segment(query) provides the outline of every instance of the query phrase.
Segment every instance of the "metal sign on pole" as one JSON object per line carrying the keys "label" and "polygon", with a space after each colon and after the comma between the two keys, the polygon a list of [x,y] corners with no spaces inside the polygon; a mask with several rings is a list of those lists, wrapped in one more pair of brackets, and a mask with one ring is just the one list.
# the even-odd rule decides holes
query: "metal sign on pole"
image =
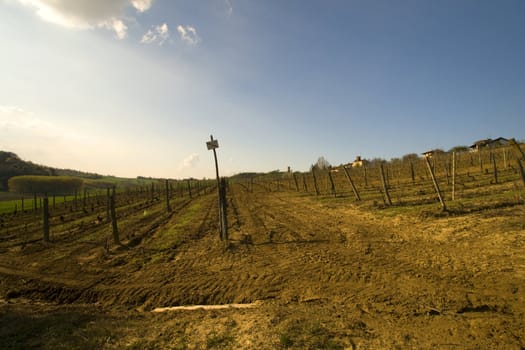
{"label": "metal sign on pole", "polygon": [[222,203],[224,199],[223,191],[226,189],[221,189],[221,184],[219,174],[218,164],[216,152],[216,148],[220,147],[219,146],[218,141],[219,140],[213,139],[213,135],[210,135],[210,141],[207,141],[206,144],[208,150],[212,150],[214,155],[215,166],[217,183],[218,197],[219,219],[219,227],[220,239],[222,240],[227,238],[227,228],[225,224],[225,207]]}
{"label": "metal sign on pole", "polygon": [[207,149],[209,150],[213,150],[219,147],[218,142],[218,140],[212,138],[214,137],[211,134],[211,140],[207,142],[206,141]]}

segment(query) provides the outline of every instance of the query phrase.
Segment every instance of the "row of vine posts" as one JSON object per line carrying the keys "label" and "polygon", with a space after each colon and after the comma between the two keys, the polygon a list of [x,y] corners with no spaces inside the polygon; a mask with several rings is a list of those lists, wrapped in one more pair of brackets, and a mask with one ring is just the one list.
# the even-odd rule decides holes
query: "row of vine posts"
{"label": "row of vine posts", "polygon": [[493,185],[516,184],[520,179],[525,187],[525,155],[519,144],[512,138],[507,146],[481,149],[476,152],[457,152],[426,154],[421,157],[399,160],[386,161],[378,160],[359,167],[344,165],[322,169],[312,166],[310,172],[292,172],[276,174],[272,177],[266,176],[252,177],[247,187],[253,188],[254,181],[269,191],[281,191],[288,181],[288,188],[298,192],[313,193],[317,196],[330,195],[337,197],[352,195],[358,203],[367,198],[373,202],[382,201],[385,206],[393,206],[393,192],[397,195],[397,204],[404,205],[429,203],[438,200],[443,211],[447,211],[447,201],[456,201],[462,191],[464,199],[472,196],[468,192],[474,189],[482,190]]}

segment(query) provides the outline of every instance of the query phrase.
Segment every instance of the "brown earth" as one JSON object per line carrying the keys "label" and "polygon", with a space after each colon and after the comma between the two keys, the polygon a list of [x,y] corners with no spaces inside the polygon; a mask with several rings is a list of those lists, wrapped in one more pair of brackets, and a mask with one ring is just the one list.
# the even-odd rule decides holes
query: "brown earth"
{"label": "brown earth", "polygon": [[[122,247],[103,248],[109,232],[107,223],[93,224],[80,233],[65,234],[51,243],[14,244],[8,240],[0,242],[0,338],[4,349],[46,348],[149,349],[204,349],[209,348],[254,349],[525,349],[525,205],[518,205],[484,210],[463,215],[430,215],[413,211],[395,215],[387,210],[366,210],[355,205],[350,198],[320,199],[288,192],[247,191],[245,187],[233,185],[229,194],[229,222],[231,242],[226,246],[218,240],[216,197],[211,194],[180,202],[170,214],[161,214],[161,206],[138,212],[121,223],[121,231],[126,238]],[[222,305],[234,303],[257,303],[252,307],[151,312],[156,308],[185,305]]]}

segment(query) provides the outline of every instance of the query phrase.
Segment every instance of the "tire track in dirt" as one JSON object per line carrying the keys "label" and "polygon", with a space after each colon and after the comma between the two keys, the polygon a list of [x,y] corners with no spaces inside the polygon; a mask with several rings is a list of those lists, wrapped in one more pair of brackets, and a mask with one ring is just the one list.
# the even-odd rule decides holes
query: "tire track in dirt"
{"label": "tire track in dirt", "polygon": [[[131,306],[138,306],[142,305],[147,308],[155,307],[166,304],[173,305],[192,303],[206,303],[221,297],[216,291],[215,281],[211,273],[202,270],[201,265],[208,260],[203,256],[216,244],[217,236],[215,229],[216,223],[214,219],[217,214],[216,199],[211,195],[194,198],[192,205],[202,205],[203,209],[193,213],[192,220],[185,222],[184,227],[180,229],[184,232],[185,241],[179,246],[172,249],[166,262],[159,268],[159,264],[145,265],[133,274],[125,276],[125,279],[116,281],[116,285],[107,285],[98,287],[109,295],[113,292],[121,296],[119,300],[108,301],[114,303],[116,302]],[[186,207],[171,218],[171,223],[178,223],[178,217],[185,216],[190,207]],[[150,252],[149,245],[154,243],[157,239],[154,234],[143,244],[144,252]]]}
{"label": "tire track in dirt", "polygon": [[[323,206],[315,201],[310,201],[277,192],[259,194],[252,199],[248,193],[238,198],[240,208],[263,208],[262,212],[245,213],[239,209],[240,215],[247,217],[255,217],[264,222],[264,227],[275,230],[276,236],[283,241],[266,242],[260,245],[256,243],[264,238],[254,236],[254,245],[251,255],[257,262],[253,265],[256,270],[267,269],[264,279],[271,275],[282,277],[273,279],[281,292],[282,297],[301,300],[324,298],[333,298],[346,300],[354,294],[367,295],[363,298],[380,310],[390,310],[388,304],[403,304],[404,293],[393,293],[385,286],[400,285],[399,276],[404,275],[422,276],[410,261],[401,260],[397,257],[400,251],[406,249],[404,242],[386,227],[357,216],[356,212],[336,210]],[[263,253],[258,256],[254,254],[258,249]],[[253,204],[243,205],[248,201],[253,201]],[[264,265],[269,262],[272,269]],[[421,278],[415,278],[420,283]]]}
{"label": "tire track in dirt", "polygon": [[[307,224],[304,219],[289,213],[283,213],[283,204],[288,205],[284,201],[279,205],[274,205],[275,200],[270,197],[261,198],[260,192],[254,196],[243,188],[236,187],[231,193],[231,210],[235,220],[234,228],[237,232],[231,233],[235,244],[226,252],[210,258],[210,264],[214,266],[229,266],[229,269],[221,271],[219,275],[212,277],[217,281],[224,281],[216,284],[213,291],[215,296],[218,289],[222,285],[222,293],[229,302],[234,298],[238,298],[237,302],[252,302],[258,299],[275,298],[282,294],[284,289],[301,289],[293,287],[297,282],[305,279],[309,282],[313,279],[320,284],[331,280],[335,281],[344,279],[340,275],[326,273],[326,262],[330,260],[328,256],[322,256],[328,247],[329,240],[319,233],[319,225],[308,225],[306,231],[316,231],[317,236],[309,234],[305,235],[296,229],[291,229],[294,225],[300,229]],[[236,240],[241,234],[249,234],[252,238],[254,244],[243,244]],[[278,225],[279,220],[288,221],[287,225]],[[333,270],[337,264],[335,261],[331,266]],[[271,231],[275,236],[270,240]]]}

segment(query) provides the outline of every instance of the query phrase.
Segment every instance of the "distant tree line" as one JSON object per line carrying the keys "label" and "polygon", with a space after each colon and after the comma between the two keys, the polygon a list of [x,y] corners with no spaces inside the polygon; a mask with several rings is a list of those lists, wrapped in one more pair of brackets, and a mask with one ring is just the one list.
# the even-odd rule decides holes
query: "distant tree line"
{"label": "distant tree line", "polygon": [[103,177],[98,174],[91,173],[74,170],[53,168],[41,165],[35,164],[31,162],[20,159],[15,153],[4,151],[0,151],[0,191],[8,191],[8,180],[14,176],[29,175],[56,176],[64,176],[77,177],[89,179],[99,179]]}
{"label": "distant tree line", "polygon": [[44,195],[51,194],[69,194],[73,193],[81,188],[83,184],[83,180],[79,178],[64,176],[42,176],[24,175],[10,178],[8,181],[8,187],[10,191],[14,192],[32,194],[40,194]]}
{"label": "distant tree line", "polygon": [[54,175],[50,168],[23,161],[15,154],[10,152],[0,151],[0,191],[7,191],[8,187],[8,179],[14,176],[25,175]]}

